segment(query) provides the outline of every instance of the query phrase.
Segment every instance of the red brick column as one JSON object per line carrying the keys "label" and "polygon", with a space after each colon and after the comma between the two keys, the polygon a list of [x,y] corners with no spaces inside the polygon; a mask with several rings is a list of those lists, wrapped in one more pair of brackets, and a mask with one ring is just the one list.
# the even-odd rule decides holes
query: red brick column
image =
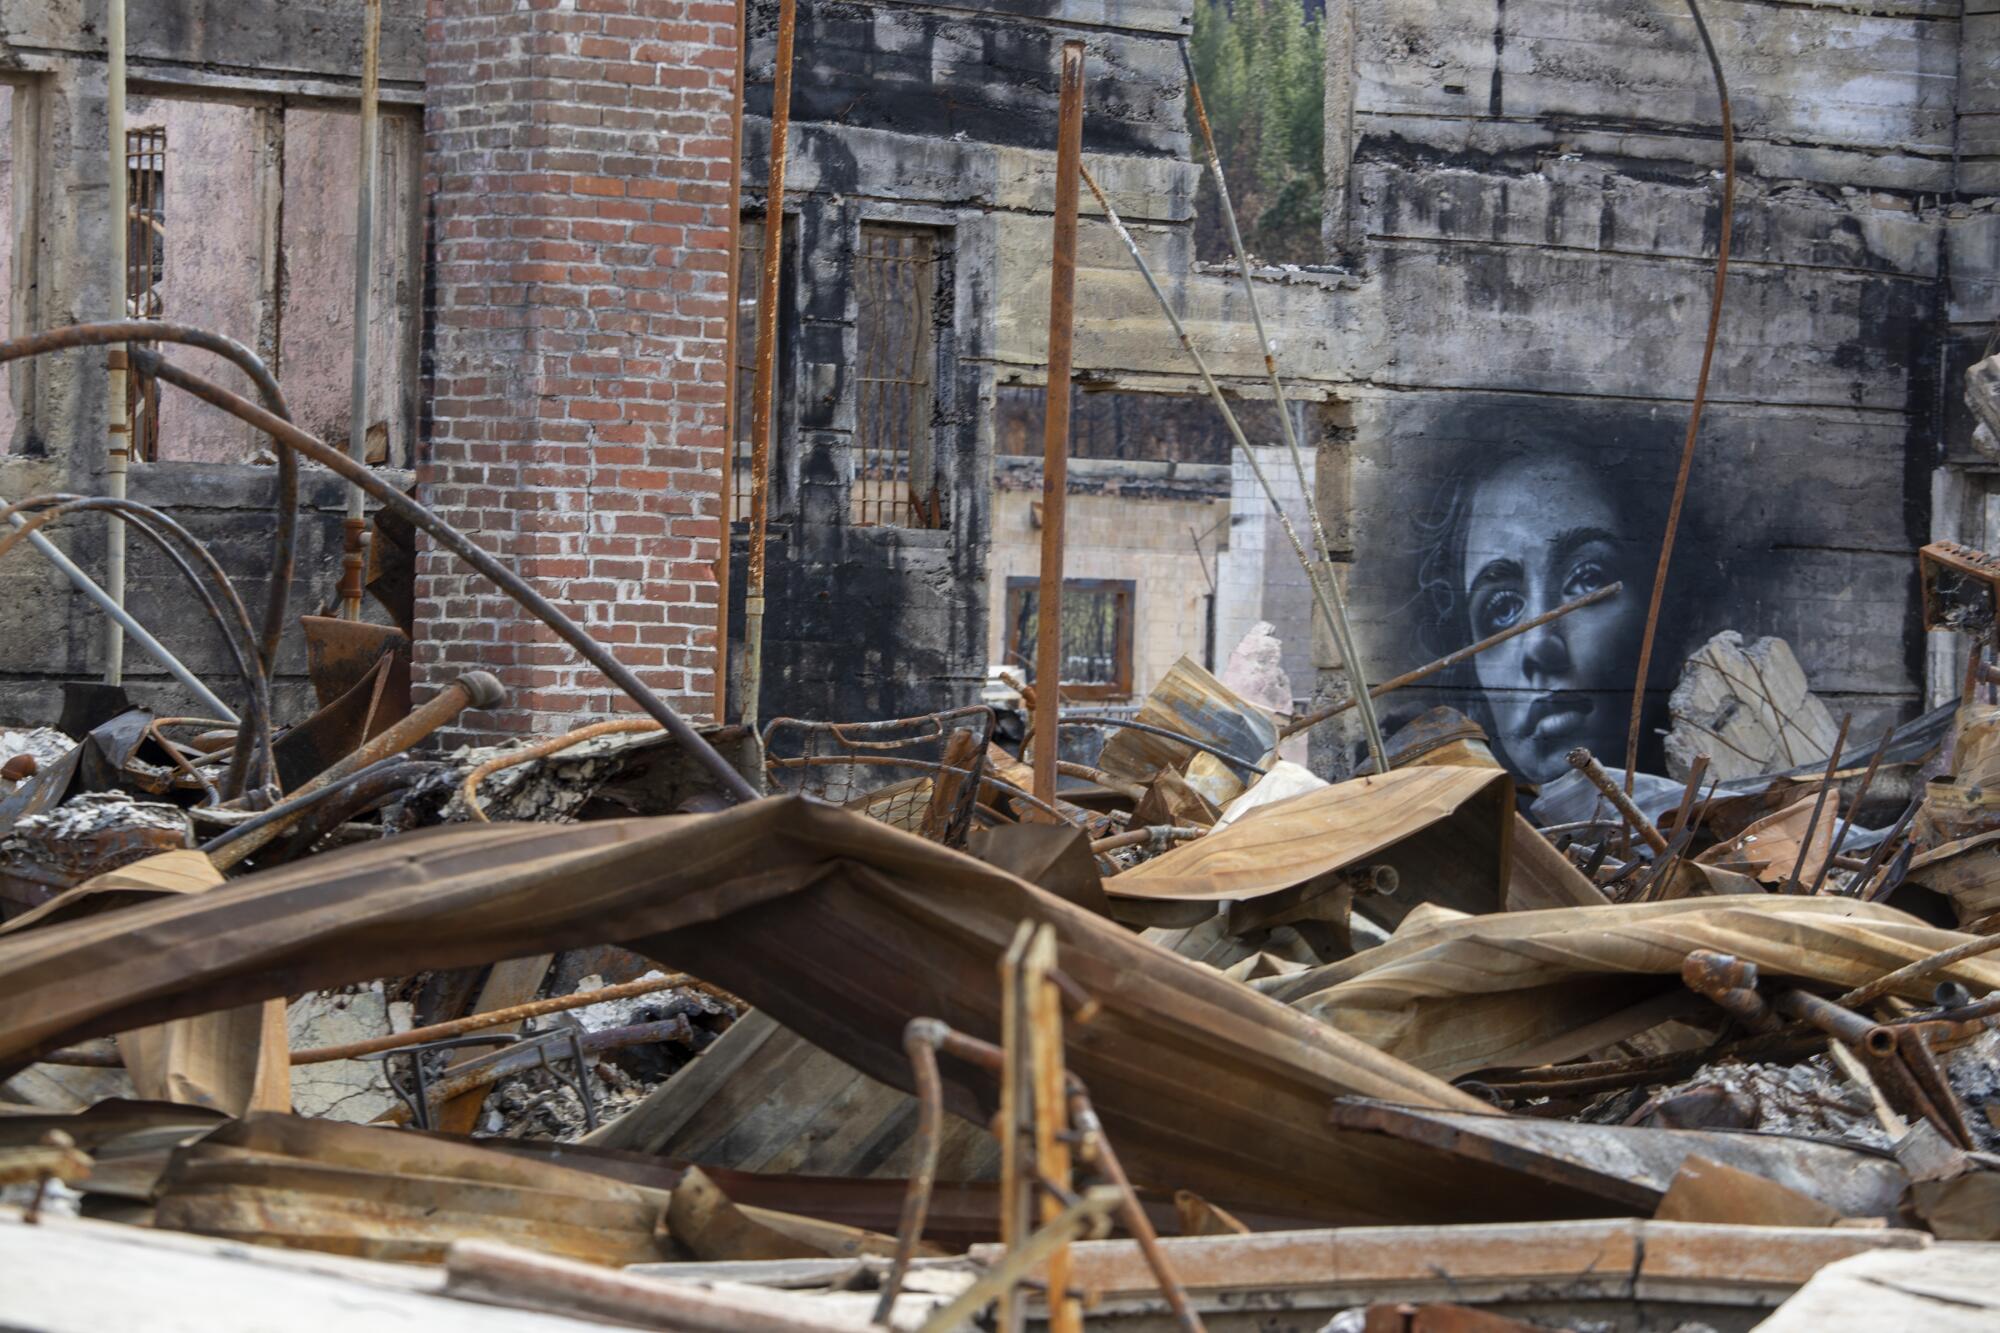
{"label": "red brick column", "polygon": [[[717,561],[723,469],[732,96],[738,56],[734,5],[716,0],[431,0],[428,26],[426,144],[434,270],[429,428],[418,470],[420,497],[529,579],[691,718],[707,714],[718,660]],[[611,685],[505,597],[439,550],[424,551],[417,572],[417,673],[433,689],[469,668],[495,670],[513,693],[505,710],[466,716],[462,737],[565,730],[627,706]]]}

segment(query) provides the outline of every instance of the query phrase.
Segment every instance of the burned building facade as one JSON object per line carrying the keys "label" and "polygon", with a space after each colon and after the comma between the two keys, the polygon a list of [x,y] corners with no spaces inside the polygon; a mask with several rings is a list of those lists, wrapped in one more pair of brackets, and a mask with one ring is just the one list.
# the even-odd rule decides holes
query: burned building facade
{"label": "burned building facade", "polygon": [[[1183,54],[1196,7],[1178,1],[938,10],[908,4],[800,5],[786,198],[766,190],[776,5],[731,5],[611,3],[498,16],[466,4],[394,2],[386,10],[372,458],[511,560],[691,714],[726,712],[745,581],[757,262],[768,217],[783,212],[762,716],[884,718],[976,699],[991,666],[1017,662],[1036,533],[1058,46],[1087,42],[1086,156],[1262,446],[1277,446],[1262,363],[1234,265],[1204,240]],[[1331,7],[1312,28],[1325,53],[1317,253],[1254,276],[1353,602],[1368,676],[1380,679],[1607,580],[1622,597],[1400,701],[1398,715],[1446,701],[1481,720],[1519,771],[1538,774],[1571,742],[1616,749],[1636,629],[1702,351],[1721,212],[1721,111],[1693,20],[1680,6],[1409,6]],[[1709,25],[1731,88],[1737,169],[1732,268],[1653,684],[1662,699],[1684,651],[1722,628],[1789,639],[1821,694],[1865,729],[1911,711],[1956,675],[1950,647],[1874,631],[1914,620],[1910,552],[1932,535],[1984,541],[1988,481],[1956,385],[1992,320],[1992,17],[1916,0],[1871,13],[1718,3]],[[160,157],[128,162],[128,183],[162,189],[162,265],[125,294],[139,308],[229,331],[271,363],[309,429],[343,439],[345,252],[360,8],[134,3],[132,126],[161,132]],[[1079,690],[1100,701],[1131,697],[1183,652],[1215,665],[1253,622],[1277,623],[1297,695],[1345,689],[1332,648],[1310,629],[1303,578],[1128,257],[1086,202],[1078,274],[1076,493]],[[103,260],[103,43],[82,4],[16,8],[0,24],[0,91],[9,110],[7,325],[16,334],[113,310]],[[427,552],[417,574],[419,675],[434,685],[473,664],[500,670],[516,703],[470,730],[521,731],[615,708],[614,693],[477,580]],[[190,510],[197,532],[256,590],[273,475],[249,432],[170,397],[133,494]],[[101,362],[81,355],[9,368],[4,493],[95,490],[104,434]],[[59,681],[100,669],[98,614],[28,554],[6,566],[8,714],[49,715]],[[176,612],[178,592],[136,552],[131,603],[202,671],[221,671],[221,646]],[[342,488],[309,473],[314,514],[294,602],[310,610],[331,592]],[[102,530],[76,520],[59,539],[96,569]],[[132,661],[134,692],[174,695],[151,662]]]}

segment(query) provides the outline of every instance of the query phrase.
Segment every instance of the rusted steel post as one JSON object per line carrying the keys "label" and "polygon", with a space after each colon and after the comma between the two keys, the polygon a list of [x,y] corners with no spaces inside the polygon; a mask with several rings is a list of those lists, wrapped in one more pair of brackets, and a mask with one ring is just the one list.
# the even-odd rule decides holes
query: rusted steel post
{"label": "rusted steel post", "polygon": [[1039,800],[1053,801],[1056,796],[1062,644],[1062,590],[1076,249],[1083,108],[1084,43],[1069,40],[1061,52],[1058,146],[1051,268],[1044,439],[1042,520],[1037,620],[1034,791]]}
{"label": "rusted steel post", "polygon": [[[999,1211],[1000,1240],[1011,1251],[1021,1247],[1033,1231],[1033,1183],[1037,1167],[1032,1152],[1033,1081],[1029,1055],[1029,1001],[1023,967],[1035,927],[1024,919],[1000,963],[1002,1060],[997,1122],[1002,1157]],[[1011,1282],[998,1293],[997,1333],[1022,1333],[1026,1322],[1023,1294]]]}
{"label": "rusted steel post", "polygon": [[725,326],[724,373],[724,449],[719,507],[719,551],[716,567],[718,622],[716,628],[712,718],[719,725],[727,720],[729,661],[729,621],[736,448],[739,426],[736,388],[741,274],[740,254],[742,133],[745,84],[743,55],[747,47],[746,0],[736,0],[735,20],[739,54],[731,106],[728,230],[727,316]]}
{"label": "rusted steel post", "polygon": [[[359,153],[354,251],[352,356],[350,388],[349,455],[357,464],[366,465],[366,441],[368,422],[368,343],[371,319],[372,234],[377,165],[381,0],[363,0],[363,63],[360,96]],[[360,620],[366,571],[365,494],[358,486],[349,485],[344,529],[342,574],[339,586],[340,614],[343,619]]]}
{"label": "rusted steel post", "polygon": [[[128,316],[127,304],[129,231],[125,134],[126,82],[126,0],[106,0],[107,79],[109,275],[109,319],[123,322]],[[126,497],[131,435],[128,413],[128,356],[125,347],[115,345],[107,352],[107,443],[105,494],[119,501]],[[126,535],[124,519],[115,516],[106,528],[105,588],[112,601],[122,609],[126,599]],[[123,683],[124,627],[115,617],[106,622],[104,677],[107,684]]]}
{"label": "rusted steel post", "polygon": [[[1029,1060],[1034,1106],[1034,1159],[1037,1178],[1066,1194],[1072,1187],[1070,1132],[1067,1110],[1061,994],[1049,975],[1055,969],[1058,955],[1052,926],[1039,926],[1024,959],[1022,974],[1028,1020]],[[1046,1267],[1048,1333],[1083,1333],[1081,1304],[1070,1296],[1071,1252],[1066,1242],[1051,1252]],[[1040,1221],[1045,1226],[1059,1219],[1064,1206],[1061,1196],[1045,1189],[1041,1193]]]}
{"label": "rusted steel post", "polygon": [[765,598],[768,491],[774,415],[775,359],[784,208],[784,189],[797,0],[780,0],[770,132],[770,150],[766,214],[758,302],[753,380],[750,524],[745,593],[745,634],[740,721],[755,730],[759,714]]}
{"label": "rusted steel post", "polygon": [[1613,804],[1625,821],[1633,827],[1656,854],[1664,854],[1668,849],[1668,841],[1601,766],[1587,748],[1579,747],[1569,752],[1568,763],[1584,775]]}

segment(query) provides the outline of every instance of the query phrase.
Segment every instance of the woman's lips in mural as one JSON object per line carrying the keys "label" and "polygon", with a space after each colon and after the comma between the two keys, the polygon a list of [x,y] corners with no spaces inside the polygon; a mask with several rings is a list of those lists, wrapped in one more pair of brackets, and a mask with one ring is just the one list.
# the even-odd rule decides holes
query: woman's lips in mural
{"label": "woman's lips in mural", "polygon": [[1527,717],[1527,729],[1533,739],[1544,742],[1570,739],[1580,731],[1593,709],[1592,701],[1585,695],[1573,692],[1557,692],[1539,696],[1531,705]]}

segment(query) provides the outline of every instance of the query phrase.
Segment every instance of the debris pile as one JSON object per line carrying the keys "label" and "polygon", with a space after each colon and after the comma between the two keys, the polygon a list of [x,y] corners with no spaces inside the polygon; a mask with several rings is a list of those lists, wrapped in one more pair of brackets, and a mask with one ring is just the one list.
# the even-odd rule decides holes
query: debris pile
{"label": "debris pile", "polygon": [[[1126,716],[1018,681],[1019,716],[965,706],[916,717],[694,728],[584,629],[476,542],[336,449],[146,347],[193,343],[262,370],[236,345],[159,321],[82,326],[4,344],[0,357],[127,343],[133,367],[261,428],[279,452],[275,568],[291,568],[300,456],[337,472],[379,504],[372,551],[409,553],[418,531],[517,601],[645,713],[490,750],[428,744],[464,712],[503,704],[502,682],[476,670],[415,701],[407,558],[344,585],[349,612],[365,587],[396,624],[300,617],[316,709],[285,720],[270,700],[289,579],[271,578],[262,626],[192,536],[148,505],[39,495],[5,509],[28,529],[105,505],[174,550],[230,646],[240,713],[158,718],[109,687],[73,688],[58,726],[0,742],[0,1251],[10,1328],[126,1327],[148,1303],[230,1291],[215,1326],[266,1327],[303,1302],[429,1325],[775,1330],[1142,1327],[1740,1329],[1851,1301],[1870,1323],[1815,1314],[1816,1328],[1902,1326],[1991,1266],[2000,1217],[2000,670],[2000,560],[1944,543],[1922,553],[1926,624],[1974,640],[1958,701],[1868,741],[1818,701],[1785,644],[1721,634],[1692,659],[1674,701],[1667,774],[1628,773],[1583,748],[1539,791],[1515,781],[1474,719],[1439,707],[1386,734],[1372,702],[1622,592],[1608,582],[1423,666],[1296,718],[1270,627],[1258,624],[1220,677],[1183,657]],[[1352,710],[1368,761],[1329,777],[1300,762],[1306,732]],[[1289,533],[1349,667],[1355,663],[1319,517],[1308,509],[1318,565]]]}

